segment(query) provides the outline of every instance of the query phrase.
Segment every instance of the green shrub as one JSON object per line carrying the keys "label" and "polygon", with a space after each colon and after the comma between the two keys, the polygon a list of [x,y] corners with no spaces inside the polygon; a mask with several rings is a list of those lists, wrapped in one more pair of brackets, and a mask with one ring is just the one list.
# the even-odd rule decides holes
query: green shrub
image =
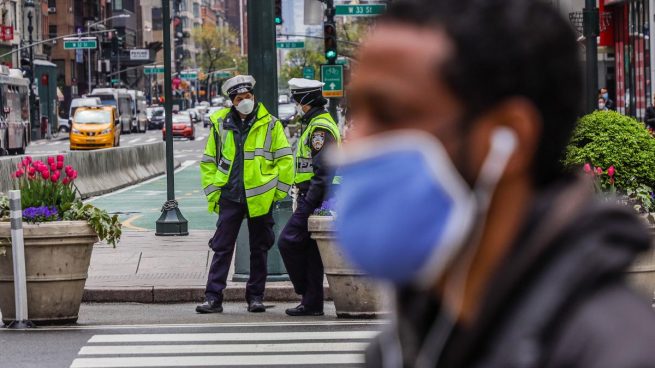
{"label": "green shrub", "polygon": [[[572,170],[580,169],[585,163],[605,169],[614,164],[616,170],[615,180],[617,189],[623,193],[637,190],[640,186],[645,185],[651,188],[655,188],[655,141],[643,124],[632,118],[612,111],[599,111],[585,116],[580,119],[567,149],[563,165]],[[605,176],[603,180],[606,185],[610,178]]]}

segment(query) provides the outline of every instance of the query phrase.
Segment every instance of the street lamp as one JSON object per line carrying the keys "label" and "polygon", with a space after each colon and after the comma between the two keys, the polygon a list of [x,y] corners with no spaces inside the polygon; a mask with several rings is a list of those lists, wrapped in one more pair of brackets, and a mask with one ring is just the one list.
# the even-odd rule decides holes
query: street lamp
{"label": "street lamp", "polygon": [[29,79],[29,91],[30,113],[30,130],[35,124],[35,96],[33,88],[34,76],[34,66],[33,43],[33,32],[34,28],[32,23],[33,19],[33,14],[35,6],[33,0],[25,0],[25,8],[31,8],[27,15],[28,21],[28,31],[29,37],[28,41],[30,46],[29,51],[29,60],[31,75]]}
{"label": "street lamp", "polygon": [[[88,23],[91,21],[87,21],[87,34],[89,34],[92,26],[97,26],[95,25],[103,24],[108,21],[113,19],[120,18],[128,18],[132,16],[129,14],[120,14],[113,16],[109,17],[97,22],[93,23]],[[91,86],[92,82],[91,73],[91,49],[87,49],[87,55],[88,77],[88,90],[87,94],[91,94]],[[100,42],[97,43],[100,45]],[[120,80],[120,73],[119,78]]]}

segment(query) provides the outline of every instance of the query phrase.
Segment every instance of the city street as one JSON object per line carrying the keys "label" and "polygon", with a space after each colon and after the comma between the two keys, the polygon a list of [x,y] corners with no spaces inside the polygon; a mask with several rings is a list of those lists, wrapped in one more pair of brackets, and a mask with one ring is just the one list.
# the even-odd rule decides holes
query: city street
{"label": "city street", "polygon": [[230,303],[225,305],[225,313],[218,315],[200,315],[193,313],[194,304],[151,305],[137,304],[84,304],[81,309],[79,325],[74,327],[43,327],[28,331],[0,330],[0,360],[2,367],[23,368],[94,367],[220,367],[240,366],[275,367],[292,365],[326,367],[359,367],[363,361],[363,352],[368,342],[383,328],[384,322],[372,320],[336,320],[333,316],[333,307],[328,303],[325,317],[311,317],[292,319],[283,315],[285,308],[295,306],[286,302],[269,305],[267,313],[253,314],[245,312],[245,303]]}

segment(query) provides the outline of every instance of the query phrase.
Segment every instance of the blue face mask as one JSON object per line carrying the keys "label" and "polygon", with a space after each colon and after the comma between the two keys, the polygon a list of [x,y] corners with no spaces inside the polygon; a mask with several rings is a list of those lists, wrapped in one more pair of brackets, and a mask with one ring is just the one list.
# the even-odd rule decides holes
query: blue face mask
{"label": "blue face mask", "polygon": [[506,164],[514,149],[515,139],[513,132],[501,128],[494,136],[489,154],[479,176],[476,190],[472,191],[456,170],[440,142],[428,134],[417,131],[396,131],[354,143],[335,155],[343,181],[337,192],[336,227],[339,242],[353,263],[370,276],[400,285],[413,283],[427,287],[435,281],[470,238],[478,213],[486,213],[488,200],[504,170]]}
{"label": "blue face mask", "polygon": [[602,96],[605,101],[607,101],[609,97],[608,93],[603,93]]}

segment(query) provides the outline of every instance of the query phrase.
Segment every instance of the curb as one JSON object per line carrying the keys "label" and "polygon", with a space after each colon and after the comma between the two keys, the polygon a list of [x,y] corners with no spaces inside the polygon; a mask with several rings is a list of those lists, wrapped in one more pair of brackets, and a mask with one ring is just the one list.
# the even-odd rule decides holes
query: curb
{"label": "curb", "polygon": [[[201,287],[125,287],[121,288],[93,288],[85,289],[82,301],[88,303],[145,303],[143,304],[170,303],[203,302],[205,298],[205,289]],[[277,286],[273,283],[269,283],[266,288],[265,295],[265,301],[286,302],[294,302],[300,300],[300,296],[295,293],[291,285],[283,285]],[[224,291],[224,301],[229,302],[239,302],[245,300],[245,282],[226,288]],[[325,299],[330,301],[329,294],[329,289],[326,285],[324,288]]]}

